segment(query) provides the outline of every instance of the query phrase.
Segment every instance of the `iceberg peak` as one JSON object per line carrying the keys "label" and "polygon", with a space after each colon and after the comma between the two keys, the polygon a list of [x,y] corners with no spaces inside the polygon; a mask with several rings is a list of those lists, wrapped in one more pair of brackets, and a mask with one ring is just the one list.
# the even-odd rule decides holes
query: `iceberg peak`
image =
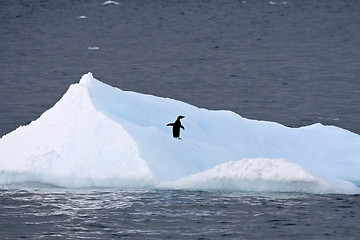
{"label": "iceberg peak", "polygon": [[87,72],[89,73],[83,75],[80,80],[79,83],[79,84],[84,85],[90,87],[92,82],[93,80],[94,82],[94,78],[92,73],[91,72]]}

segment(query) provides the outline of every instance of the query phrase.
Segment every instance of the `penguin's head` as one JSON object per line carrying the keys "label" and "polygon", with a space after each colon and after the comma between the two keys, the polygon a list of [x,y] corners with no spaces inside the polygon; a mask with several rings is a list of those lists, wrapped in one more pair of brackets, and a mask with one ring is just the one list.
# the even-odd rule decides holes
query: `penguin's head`
{"label": "penguin's head", "polygon": [[178,116],[177,120],[179,120],[183,118],[184,118],[186,117],[181,115],[179,116]]}

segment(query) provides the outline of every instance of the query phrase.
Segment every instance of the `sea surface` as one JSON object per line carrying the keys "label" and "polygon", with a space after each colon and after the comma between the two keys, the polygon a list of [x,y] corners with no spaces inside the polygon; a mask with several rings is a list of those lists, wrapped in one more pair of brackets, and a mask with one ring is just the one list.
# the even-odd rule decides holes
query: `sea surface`
{"label": "sea surface", "polygon": [[[359,134],[360,128],[360,1],[356,0],[192,0],[130,0],[107,4],[102,0],[0,0],[0,136],[36,119],[59,100],[71,84],[78,82],[83,74],[91,71],[98,80],[122,89],[176,99],[204,108],[231,110],[247,118],[277,122],[294,128],[319,122],[340,127]],[[146,189],[66,189],[34,183],[0,186],[0,239],[52,239],[117,239],[312,239],[360,239],[360,195],[321,195],[290,193],[258,193],[215,191],[185,191]]]}
{"label": "sea surface", "polygon": [[76,190],[44,187],[38,188],[34,187],[4,186],[0,188],[0,231],[2,239],[146,239],[325,239],[349,239],[358,240],[360,235],[359,221],[360,207],[360,195],[355,196],[343,195],[314,195],[290,193],[249,193],[218,191],[143,190],[89,189]]}

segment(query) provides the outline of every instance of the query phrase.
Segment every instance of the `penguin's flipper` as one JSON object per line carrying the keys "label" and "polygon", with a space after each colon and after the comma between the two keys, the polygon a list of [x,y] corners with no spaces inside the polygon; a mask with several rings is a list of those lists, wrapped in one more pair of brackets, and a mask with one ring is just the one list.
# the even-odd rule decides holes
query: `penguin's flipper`
{"label": "penguin's flipper", "polygon": [[180,127],[184,130],[185,130],[184,126],[180,125]]}
{"label": "penguin's flipper", "polygon": [[175,123],[171,123],[167,124],[167,126],[173,126],[174,124]]}

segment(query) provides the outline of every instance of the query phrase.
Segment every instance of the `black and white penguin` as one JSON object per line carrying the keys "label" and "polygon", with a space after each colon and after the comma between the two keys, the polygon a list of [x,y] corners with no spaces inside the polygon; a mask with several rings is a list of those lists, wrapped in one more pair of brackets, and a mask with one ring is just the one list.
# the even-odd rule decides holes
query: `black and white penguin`
{"label": "black and white penguin", "polygon": [[185,116],[181,116],[181,114],[174,123],[170,123],[166,125],[169,126],[173,126],[172,132],[173,130],[173,137],[175,138],[179,138],[180,140],[180,129],[181,127],[184,131],[185,130],[184,126],[181,125],[181,123],[180,119],[185,118]]}

